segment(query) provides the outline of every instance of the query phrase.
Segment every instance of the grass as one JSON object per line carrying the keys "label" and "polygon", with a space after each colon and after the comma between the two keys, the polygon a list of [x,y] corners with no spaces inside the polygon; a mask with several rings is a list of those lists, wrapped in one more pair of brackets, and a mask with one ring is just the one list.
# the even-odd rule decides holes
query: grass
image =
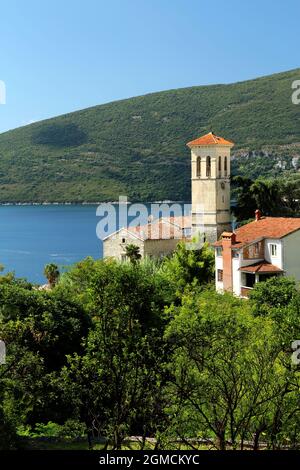
{"label": "grass", "polygon": [[[55,440],[27,439],[22,439],[23,448],[27,450],[89,450],[88,443],[86,439],[78,440],[74,441],[68,440]],[[122,450],[139,450],[140,448],[139,443],[130,441],[126,441],[122,447]],[[104,447],[104,443],[98,443],[93,445],[93,450],[102,450]],[[151,450],[155,447],[148,443],[146,443],[144,450]],[[108,446],[108,450],[111,450],[112,446]]]}

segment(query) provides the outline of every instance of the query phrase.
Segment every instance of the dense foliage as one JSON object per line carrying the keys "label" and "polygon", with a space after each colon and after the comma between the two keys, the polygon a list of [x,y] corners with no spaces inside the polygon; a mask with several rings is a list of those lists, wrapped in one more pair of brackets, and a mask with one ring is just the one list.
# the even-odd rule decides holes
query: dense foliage
{"label": "dense foliage", "polygon": [[277,178],[267,179],[260,177],[254,181],[247,177],[238,176],[233,178],[232,181],[234,190],[233,191],[236,198],[236,204],[233,208],[233,212],[239,222],[244,222],[252,219],[256,209],[259,208],[264,216],[283,217],[300,217],[300,175],[292,175],[284,178]]}
{"label": "dense foliage", "polygon": [[292,158],[299,153],[300,131],[300,106],[293,105],[291,99],[291,83],[299,78],[299,69],[253,80],[227,85],[203,86],[160,92],[98,106],[33,124],[0,135],[0,201],[76,202],[117,200],[120,194],[127,194],[131,200],[150,201],[167,199],[178,200],[190,200],[190,153],[185,144],[197,136],[212,130],[236,142],[236,157],[233,163],[233,173],[250,177],[254,179],[260,176],[274,176],[297,171],[298,163]]}
{"label": "dense foliage", "polygon": [[0,277],[0,337],[7,343],[7,364],[0,366],[0,448],[14,448],[40,437],[81,438],[84,433],[91,448],[101,439],[105,448],[120,449],[130,436],[140,436],[140,446],[150,445],[146,438],[152,438],[152,446],[162,449],[207,447],[224,449],[300,447],[300,428],[299,367],[291,361],[291,343],[299,338],[300,293],[294,281],[286,278],[272,279],[256,285],[249,301],[239,299],[230,294],[219,295],[209,281],[213,278],[214,259],[207,245],[195,252],[180,244],[173,256],[162,261],[137,260],[120,263],[114,260],[98,261],[88,258],[64,273],[50,291],[41,291],[26,282],[8,275]]}

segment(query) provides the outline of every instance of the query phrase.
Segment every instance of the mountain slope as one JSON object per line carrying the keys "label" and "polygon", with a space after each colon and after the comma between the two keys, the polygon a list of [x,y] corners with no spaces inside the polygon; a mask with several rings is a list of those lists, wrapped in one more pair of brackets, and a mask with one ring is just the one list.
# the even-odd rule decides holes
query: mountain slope
{"label": "mountain slope", "polygon": [[[300,106],[293,105],[291,99],[293,80],[300,79],[300,69],[248,81],[227,85],[202,86],[161,92],[93,107],[23,127],[0,135],[0,201],[47,202],[116,200],[120,194],[127,195],[133,200],[159,200],[163,199],[186,200],[190,199],[190,169],[189,152],[184,143],[211,130],[236,142],[236,154],[267,149],[268,153],[260,153],[262,163],[273,152],[290,159],[300,153]],[[239,171],[238,165],[235,161],[235,172]]]}

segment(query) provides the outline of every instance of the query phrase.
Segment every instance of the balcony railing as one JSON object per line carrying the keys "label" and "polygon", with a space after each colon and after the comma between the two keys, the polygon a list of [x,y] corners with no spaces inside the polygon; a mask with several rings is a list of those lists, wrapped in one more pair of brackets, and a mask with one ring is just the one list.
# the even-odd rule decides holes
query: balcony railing
{"label": "balcony railing", "polygon": [[253,289],[252,287],[242,286],[241,287],[241,296],[247,298],[248,298],[250,293]]}

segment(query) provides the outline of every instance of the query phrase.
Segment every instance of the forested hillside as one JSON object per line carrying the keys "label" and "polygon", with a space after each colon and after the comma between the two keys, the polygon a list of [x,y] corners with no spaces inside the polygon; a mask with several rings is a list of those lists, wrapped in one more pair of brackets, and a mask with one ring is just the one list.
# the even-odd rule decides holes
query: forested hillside
{"label": "forested hillside", "polygon": [[0,135],[0,202],[10,201],[37,202],[95,201],[116,200],[120,194],[127,194],[131,200],[190,200],[190,167],[189,152],[184,143],[211,130],[236,142],[233,170],[235,174],[247,175],[253,178],[260,176],[276,176],[297,171],[300,152],[300,106],[293,105],[291,99],[293,81],[300,78],[300,69],[231,85],[200,86],[156,93],[93,107],[23,127]]}

